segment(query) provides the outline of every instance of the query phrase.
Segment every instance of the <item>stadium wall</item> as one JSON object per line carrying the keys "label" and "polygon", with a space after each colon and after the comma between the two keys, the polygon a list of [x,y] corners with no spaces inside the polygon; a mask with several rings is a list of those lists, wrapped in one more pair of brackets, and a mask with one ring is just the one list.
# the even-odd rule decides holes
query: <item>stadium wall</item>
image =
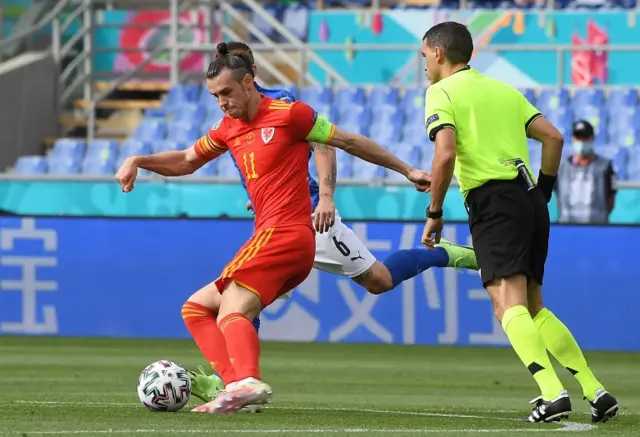
{"label": "stadium wall", "polygon": [[[0,333],[99,337],[188,338],[180,314],[181,303],[195,290],[213,280],[253,230],[251,220],[211,220],[0,217]],[[377,299],[345,278],[314,271],[289,300],[280,300],[263,312],[261,337],[271,340],[335,342],[377,342],[405,344],[501,346],[508,344],[503,331],[493,317],[492,307],[476,273],[451,269],[431,269]],[[565,321],[584,348],[595,350],[640,350],[637,315],[640,299],[637,289],[637,276],[627,248],[640,245],[640,227],[582,227],[556,226],[552,228],[551,246],[545,279],[545,298],[547,305]],[[378,223],[354,222],[349,225],[379,259],[383,259],[395,250],[419,246],[422,223]],[[444,236],[459,243],[469,243],[467,224],[448,224]],[[602,329],[593,329],[594,304]]]}
{"label": "stadium wall", "polygon": [[[247,198],[244,189],[237,183],[212,183],[207,181],[191,182],[187,179],[173,182],[137,182],[135,191],[124,196],[115,181],[108,179],[103,181],[77,180],[60,181],[23,179],[15,179],[8,175],[0,175],[0,209],[8,213],[19,215],[142,217],[186,217],[243,219],[252,217],[245,207]],[[381,186],[349,185],[341,181],[334,200],[340,213],[346,220],[389,220],[402,221],[423,220],[425,207],[428,203],[428,197],[409,186]],[[618,192],[614,211],[611,216],[611,224],[640,224],[640,188],[622,188]],[[448,220],[467,221],[467,214],[458,188],[451,188],[445,200],[444,211]],[[555,221],[558,216],[556,203],[553,199],[550,205],[551,218]]]}

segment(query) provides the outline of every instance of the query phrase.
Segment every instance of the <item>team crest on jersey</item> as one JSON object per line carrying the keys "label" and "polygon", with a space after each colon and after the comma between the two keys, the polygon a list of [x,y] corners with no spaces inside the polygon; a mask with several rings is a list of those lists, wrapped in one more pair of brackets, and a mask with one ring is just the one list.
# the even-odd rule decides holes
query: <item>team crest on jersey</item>
{"label": "team crest on jersey", "polygon": [[216,130],[219,128],[222,122],[222,118],[220,119],[212,126],[211,130],[215,131]]}
{"label": "team crest on jersey", "polygon": [[271,127],[267,128],[262,128],[261,132],[261,136],[264,143],[264,144],[268,144],[273,138],[275,133],[275,128]]}

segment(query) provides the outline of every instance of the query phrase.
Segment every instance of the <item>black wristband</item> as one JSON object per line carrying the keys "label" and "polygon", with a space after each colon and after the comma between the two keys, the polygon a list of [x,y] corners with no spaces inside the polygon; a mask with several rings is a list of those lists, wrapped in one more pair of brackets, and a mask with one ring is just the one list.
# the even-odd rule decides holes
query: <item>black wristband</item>
{"label": "black wristband", "polygon": [[435,219],[439,219],[443,217],[443,211],[441,210],[436,211],[432,211],[427,208],[426,214],[427,216],[427,218]]}
{"label": "black wristband", "polygon": [[538,176],[537,186],[544,195],[547,202],[551,200],[552,195],[557,178],[557,176],[551,176],[544,174],[541,169]]}

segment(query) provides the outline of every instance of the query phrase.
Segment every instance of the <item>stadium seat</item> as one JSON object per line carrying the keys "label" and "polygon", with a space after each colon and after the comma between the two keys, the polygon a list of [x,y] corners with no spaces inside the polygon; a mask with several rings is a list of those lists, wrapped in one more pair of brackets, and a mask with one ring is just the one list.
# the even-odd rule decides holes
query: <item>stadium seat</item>
{"label": "stadium seat", "polygon": [[135,139],[143,141],[154,141],[164,139],[166,135],[167,131],[167,126],[164,120],[147,119],[143,119],[137,127],[134,132],[132,136]]}
{"label": "stadium seat", "polygon": [[306,41],[308,36],[309,8],[301,4],[290,4],[284,11],[282,15],[282,22],[287,29],[292,32],[295,36],[304,41]]}
{"label": "stadium seat", "polygon": [[423,148],[421,152],[422,152],[421,160],[422,162],[420,168],[426,171],[431,171],[432,164],[435,152],[435,148],[432,143],[427,146]]}
{"label": "stadium seat", "polygon": [[319,115],[326,117],[329,121],[336,124],[339,118],[337,112],[334,107],[328,104],[319,104],[314,107],[315,112],[316,110]]}
{"label": "stadium seat", "polygon": [[[369,181],[383,178],[385,174],[385,169],[376,165],[360,159],[354,158],[352,161],[352,178],[359,180],[365,180]],[[340,171],[337,173],[340,174]]]}
{"label": "stadium seat", "polygon": [[629,126],[629,127],[617,129],[611,133],[610,138],[609,144],[613,146],[620,147],[634,147],[640,145],[640,138],[638,130],[634,126]]}
{"label": "stadium seat", "polygon": [[529,102],[535,106],[536,95],[534,90],[530,88],[525,88],[527,89],[520,89],[521,92]]}
{"label": "stadium seat", "polygon": [[167,137],[167,140],[170,140],[183,143],[190,144],[194,143],[200,136],[200,126],[189,122],[173,122],[169,125]]}
{"label": "stadium seat", "polygon": [[152,153],[152,151],[149,143],[134,139],[129,139],[120,146],[120,150],[116,162],[118,166],[128,157],[135,155],[146,155]]}
{"label": "stadium seat", "polygon": [[88,175],[113,175],[115,171],[113,158],[109,159],[103,159],[87,157],[82,161],[81,170],[82,173]]}
{"label": "stadium seat", "polygon": [[16,174],[25,175],[34,175],[47,173],[47,162],[45,158],[41,156],[22,156],[17,159],[14,171]]}
{"label": "stadium seat", "polygon": [[199,178],[208,177],[212,177],[216,176],[216,159],[207,163],[197,170],[191,175],[188,177]]}
{"label": "stadium seat", "polygon": [[319,104],[331,104],[333,99],[333,90],[329,87],[306,87],[301,90],[300,95],[300,100],[308,104],[313,107]]}
{"label": "stadium seat", "polygon": [[[421,152],[423,147],[433,147],[429,145],[415,145],[411,142],[402,142],[389,145],[387,148],[400,159],[417,168],[422,168],[423,163],[422,160],[422,154]],[[386,170],[386,178],[392,180],[407,180],[404,176],[394,171]]]}
{"label": "stadium seat", "polygon": [[384,86],[376,86],[371,89],[367,102],[368,106],[392,105],[397,105],[399,98],[399,92],[398,88],[394,87]]}
{"label": "stadium seat", "polygon": [[[261,15],[254,13],[251,16],[251,23],[263,34],[270,39],[273,39],[277,35],[273,26],[268,23]],[[277,14],[278,11],[275,5],[265,5],[264,8],[273,18],[278,19]],[[260,38],[252,33],[251,36],[252,41],[260,41]]]}
{"label": "stadium seat", "polygon": [[152,119],[157,118],[161,119],[166,117],[167,113],[164,109],[160,108],[146,108],[143,114],[143,118],[147,118]]}
{"label": "stadium seat", "polygon": [[634,148],[628,149],[628,155],[627,176],[629,180],[640,180],[640,147],[636,147]]}
{"label": "stadium seat", "polygon": [[352,155],[350,155],[345,152],[338,150],[340,151],[336,151],[337,177],[339,179],[346,179],[353,178],[352,168],[352,164],[354,159]]}
{"label": "stadium seat", "polygon": [[348,123],[339,123],[339,127],[343,130],[347,132],[351,132],[356,133],[363,135],[368,135],[368,126],[356,123],[352,123],[346,122]]}
{"label": "stadium seat", "polygon": [[577,89],[574,94],[571,100],[571,106],[574,111],[575,112],[583,107],[596,107],[600,108],[603,104],[604,98],[604,94],[602,89],[598,88],[589,88],[587,89]]}
{"label": "stadium seat", "polygon": [[201,123],[208,117],[208,109],[196,103],[187,103],[180,105],[176,106],[172,111],[170,118],[172,122],[178,122]]}
{"label": "stadium seat", "polygon": [[356,104],[346,104],[341,106],[334,104],[333,108],[337,112],[340,125],[341,124],[358,124],[366,128],[370,125],[371,119],[371,112],[367,106]]}
{"label": "stadium seat", "polygon": [[568,91],[564,88],[558,88],[554,89],[542,89],[537,99],[537,107],[542,113],[546,114],[549,112],[555,112],[559,111],[564,112],[568,106]]}
{"label": "stadium seat", "polygon": [[217,174],[220,177],[227,178],[231,178],[239,180],[240,176],[239,172],[234,163],[230,153],[226,153],[215,159]]}
{"label": "stadium seat", "polygon": [[51,155],[48,159],[48,173],[52,174],[63,175],[71,175],[79,173],[80,170],[79,159],[69,156],[63,156],[63,157]]}
{"label": "stadium seat", "polygon": [[59,139],[54,143],[51,155],[57,158],[70,158],[74,160],[78,160],[84,155],[86,147],[85,141],[77,139]]}
{"label": "stadium seat", "polygon": [[372,115],[372,124],[391,124],[397,127],[402,126],[404,121],[404,115],[401,109],[397,105],[382,103],[372,106],[370,102],[369,105]]}
{"label": "stadium seat", "polygon": [[188,102],[196,102],[200,96],[201,92],[201,86],[194,84],[180,84],[171,88],[166,95],[162,105],[163,109],[169,112],[175,107]]}
{"label": "stadium seat", "polygon": [[401,137],[403,142],[407,143],[416,144],[433,144],[429,139],[423,122],[415,122],[413,123],[407,123],[403,126],[402,131]]}
{"label": "stadium seat", "polygon": [[152,152],[157,153],[167,151],[178,151],[186,149],[186,144],[178,141],[172,140],[162,140],[160,141],[156,141],[151,144]]}
{"label": "stadium seat", "polygon": [[425,92],[425,89],[421,88],[410,88],[405,91],[403,98],[402,96],[401,105],[402,110],[404,113],[406,123],[413,123],[418,122],[424,125]]}
{"label": "stadium seat", "polygon": [[632,88],[628,89],[617,89],[611,90],[606,101],[606,107],[611,117],[622,111],[628,111],[628,109],[637,107],[638,103],[638,93],[637,89]]}
{"label": "stadium seat", "polygon": [[627,169],[628,165],[629,149],[625,147],[609,146],[602,147],[597,147],[595,150],[596,153],[611,160],[613,167],[618,179],[623,180],[627,178]]}
{"label": "stadium seat", "polygon": [[337,89],[333,104],[337,107],[338,111],[342,111],[342,108],[347,107],[354,104],[357,105],[364,105],[366,96],[364,88],[360,87],[352,86],[344,86]]}
{"label": "stadium seat", "polygon": [[397,143],[400,139],[401,133],[400,128],[392,124],[380,123],[375,123],[370,127],[369,135],[373,140],[386,147],[393,144]]}
{"label": "stadium seat", "polygon": [[118,145],[116,141],[110,140],[93,140],[87,145],[87,149],[85,157],[88,159],[95,160],[103,161],[114,160],[118,153]]}

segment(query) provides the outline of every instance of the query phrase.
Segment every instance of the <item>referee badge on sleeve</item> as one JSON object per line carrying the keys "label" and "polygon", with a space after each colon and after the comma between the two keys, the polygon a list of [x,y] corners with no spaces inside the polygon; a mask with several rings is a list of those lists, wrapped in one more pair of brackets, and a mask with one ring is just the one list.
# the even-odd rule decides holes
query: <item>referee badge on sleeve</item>
{"label": "referee badge on sleeve", "polygon": [[433,114],[427,118],[425,125],[427,130],[429,129],[430,124],[439,120],[439,118],[438,114]]}

